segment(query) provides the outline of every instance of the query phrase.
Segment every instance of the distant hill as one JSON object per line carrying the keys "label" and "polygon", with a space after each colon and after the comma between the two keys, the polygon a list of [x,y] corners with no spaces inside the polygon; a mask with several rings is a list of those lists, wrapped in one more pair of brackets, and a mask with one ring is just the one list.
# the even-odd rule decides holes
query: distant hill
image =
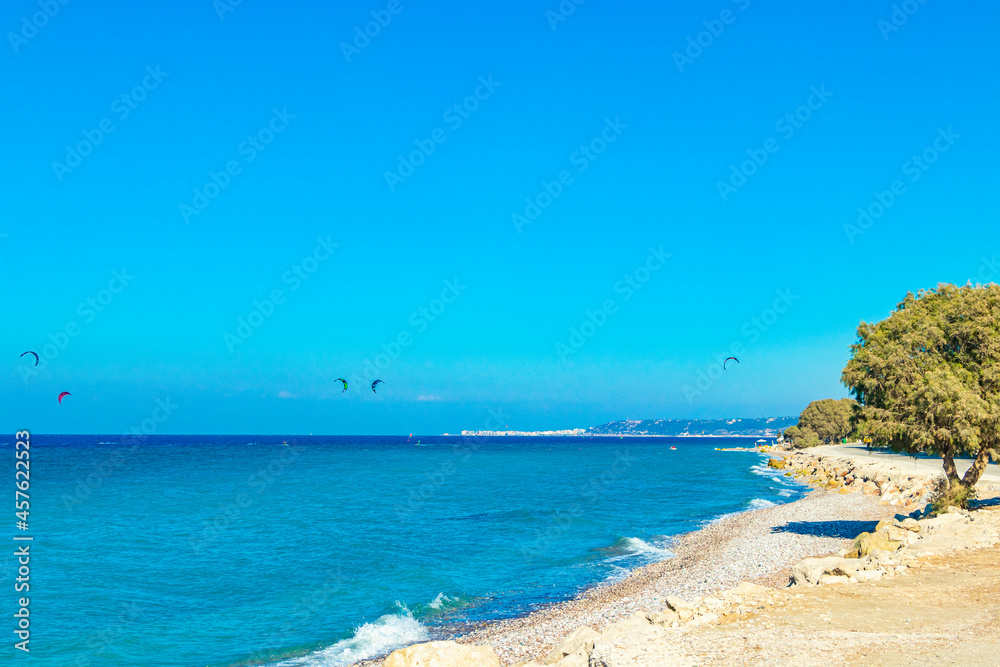
{"label": "distant hill", "polygon": [[587,434],[604,435],[644,435],[667,436],[754,436],[764,438],[777,438],[781,431],[798,423],[798,417],[772,417],[770,418],[704,420],[692,419],[670,420],[625,420],[611,422],[587,429]]}

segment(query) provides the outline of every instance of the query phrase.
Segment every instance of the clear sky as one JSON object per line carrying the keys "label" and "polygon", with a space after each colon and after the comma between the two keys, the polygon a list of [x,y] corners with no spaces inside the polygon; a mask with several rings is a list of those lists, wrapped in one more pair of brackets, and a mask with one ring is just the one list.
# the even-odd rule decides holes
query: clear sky
{"label": "clear sky", "polygon": [[728,417],[796,414],[812,399],[847,395],[839,380],[858,321],[883,319],[908,290],[997,278],[1000,234],[997,218],[1000,5],[983,1],[870,2],[704,1],[681,3],[536,0],[486,4],[448,1],[111,3],[14,0],[0,10],[5,128],[0,175],[0,256],[5,316],[0,338],[6,358],[0,428],[55,433],[121,433],[138,426],[161,433],[437,433],[499,426],[522,429],[583,427],[622,418]]}

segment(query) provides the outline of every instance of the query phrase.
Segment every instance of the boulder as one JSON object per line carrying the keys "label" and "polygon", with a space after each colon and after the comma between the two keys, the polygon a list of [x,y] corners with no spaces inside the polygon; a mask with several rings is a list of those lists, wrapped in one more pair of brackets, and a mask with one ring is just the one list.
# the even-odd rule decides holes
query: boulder
{"label": "boulder", "polygon": [[820,585],[828,585],[846,583],[850,583],[850,577],[825,574],[820,576],[818,583]]}
{"label": "boulder", "polygon": [[811,584],[818,584],[822,576],[826,574],[854,572],[862,567],[856,559],[852,564],[848,558],[834,556],[823,558],[810,558],[804,559],[792,566],[790,579],[792,584],[796,585]]}
{"label": "boulder", "polygon": [[390,654],[383,663],[383,667],[500,667],[500,662],[492,647],[465,645],[450,641],[435,641],[411,646],[397,650]]}
{"label": "boulder", "polygon": [[879,570],[860,570],[855,573],[854,578],[859,582],[865,582],[879,579],[883,576],[883,572]]}
{"label": "boulder", "polygon": [[595,641],[601,637],[601,634],[589,626],[582,626],[574,630],[547,655],[545,662],[549,664],[557,663],[567,656],[579,653],[588,653],[593,648]]}
{"label": "boulder", "polygon": [[847,557],[850,558],[863,558],[876,549],[891,552],[895,551],[904,544],[899,541],[893,541],[885,530],[872,533],[862,532],[855,540]]}

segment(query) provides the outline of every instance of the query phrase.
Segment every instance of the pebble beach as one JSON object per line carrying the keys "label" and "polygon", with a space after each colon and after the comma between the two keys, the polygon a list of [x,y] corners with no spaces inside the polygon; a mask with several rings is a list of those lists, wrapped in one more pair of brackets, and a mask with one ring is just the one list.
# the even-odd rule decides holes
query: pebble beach
{"label": "pebble beach", "polygon": [[[848,547],[859,533],[873,529],[879,520],[893,517],[899,509],[879,502],[879,496],[815,489],[798,501],[726,516],[696,531],[676,537],[671,548],[672,557],[635,570],[622,580],[597,586],[566,602],[548,606],[524,617],[502,620],[471,629],[456,640],[462,643],[492,646],[504,666],[542,657],[575,628],[586,625],[599,630],[638,611],[665,608],[668,595],[689,599],[736,586],[743,580],[779,589],[787,586],[789,566],[804,558],[826,555]],[[373,667],[382,663],[381,658],[354,663],[360,667]]]}

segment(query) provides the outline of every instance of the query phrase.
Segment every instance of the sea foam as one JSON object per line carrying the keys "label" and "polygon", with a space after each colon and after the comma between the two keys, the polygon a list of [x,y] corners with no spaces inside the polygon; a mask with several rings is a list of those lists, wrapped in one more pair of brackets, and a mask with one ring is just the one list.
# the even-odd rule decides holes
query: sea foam
{"label": "sea foam", "polygon": [[327,648],[301,657],[276,663],[273,667],[336,667],[383,655],[401,647],[428,640],[430,636],[427,628],[416,620],[408,612],[404,615],[387,614],[370,623],[366,623],[357,628],[353,636],[335,643]]}

